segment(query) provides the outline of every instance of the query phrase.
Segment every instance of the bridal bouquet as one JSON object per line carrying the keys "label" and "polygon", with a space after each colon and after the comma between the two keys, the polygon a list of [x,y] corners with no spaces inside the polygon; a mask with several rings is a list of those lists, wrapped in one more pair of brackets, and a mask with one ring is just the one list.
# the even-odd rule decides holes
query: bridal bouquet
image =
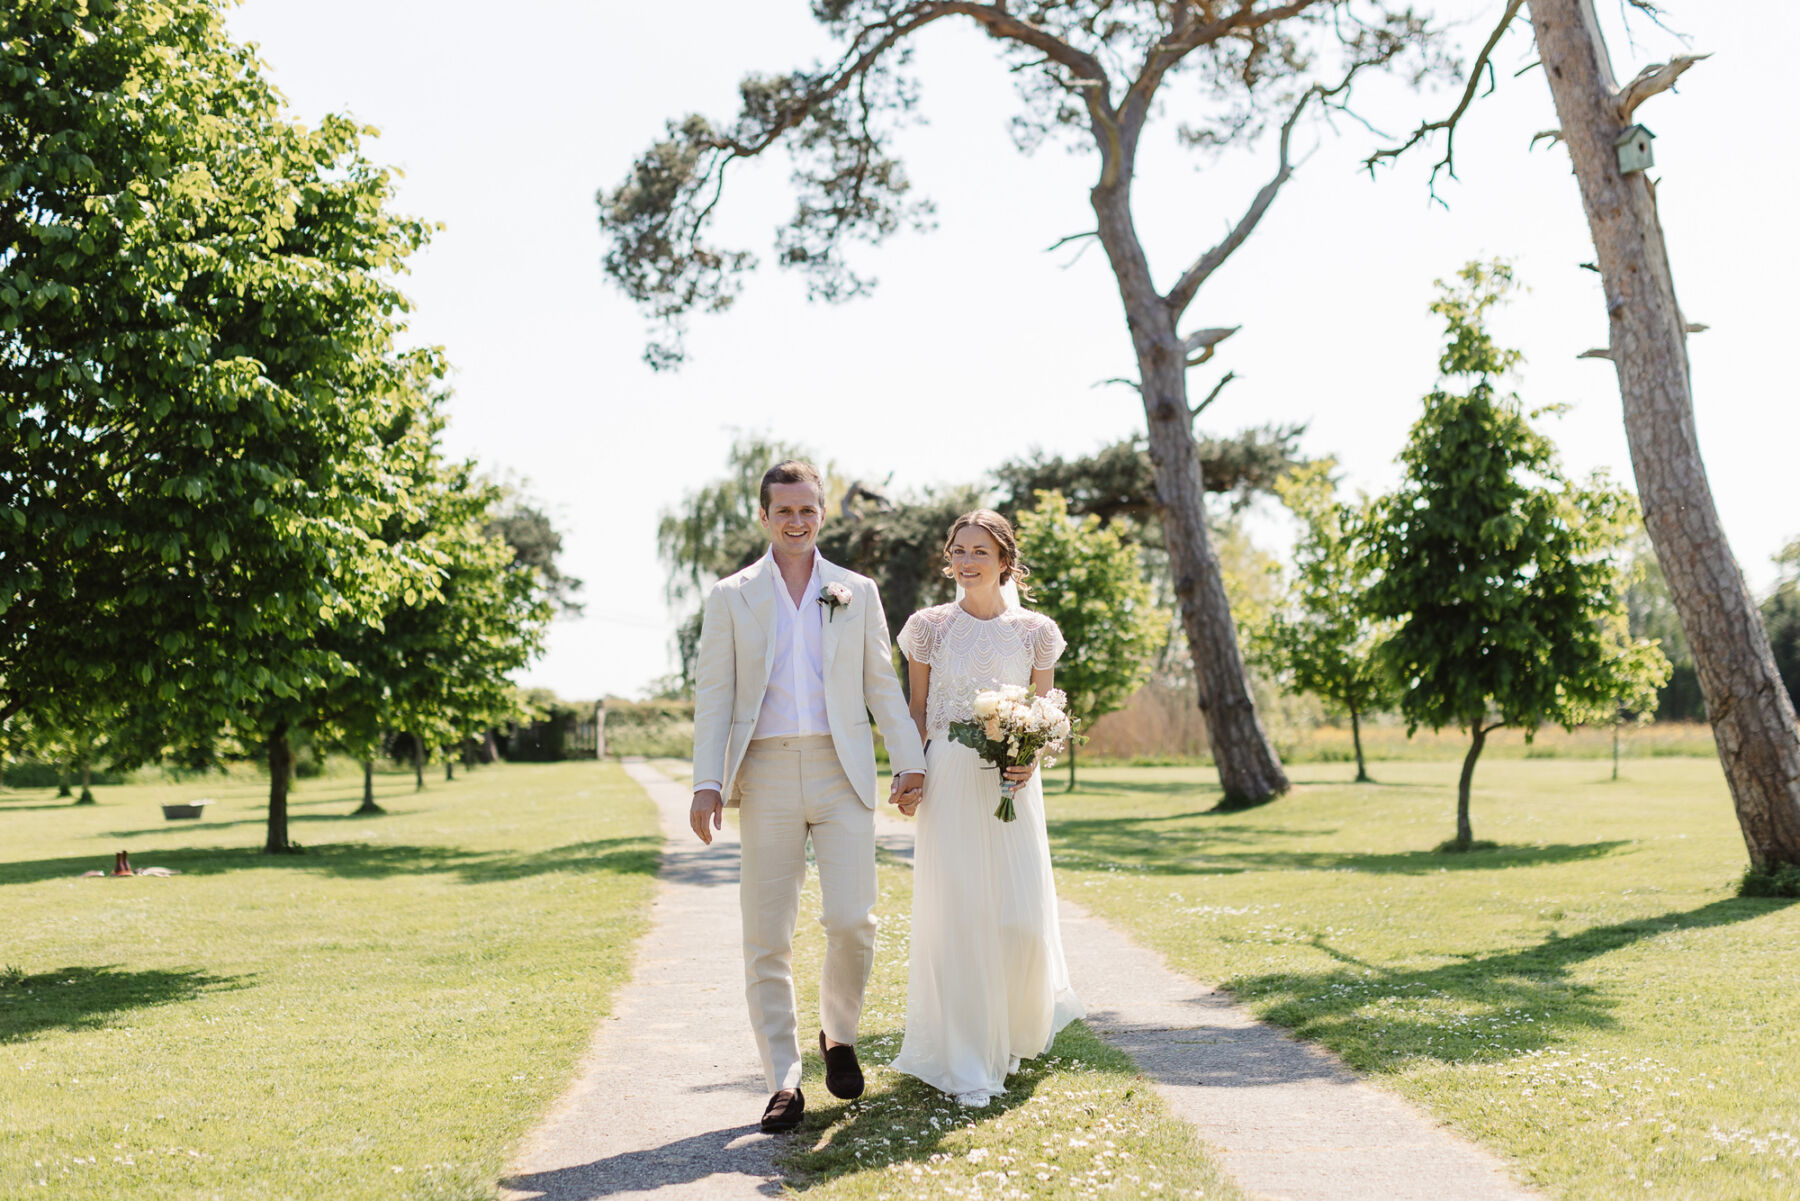
{"label": "bridal bouquet", "polygon": [[[1034,696],[1022,685],[978,692],[973,701],[974,721],[949,723],[950,740],[969,747],[1000,770],[1031,763],[1042,751],[1053,754],[1063,748],[1072,730],[1064,692],[1054,689],[1042,696]],[[1019,785],[1002,777],[1001,802],[994,815],[1002,821],[1015,821],[1014,795]]]}

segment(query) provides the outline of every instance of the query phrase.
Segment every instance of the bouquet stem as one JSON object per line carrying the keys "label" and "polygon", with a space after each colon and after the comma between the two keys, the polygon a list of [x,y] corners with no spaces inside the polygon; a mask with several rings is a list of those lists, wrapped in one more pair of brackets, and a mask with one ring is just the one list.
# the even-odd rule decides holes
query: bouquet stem
{"label": "bouquet stem", "polygon": [[1002,777],[1000,790],[1001,796],[1001,801],[993,816],[1002,821],[1009,822],[1016,820],[1016,813],[1014,799],[1018,786],[1015,782]]}

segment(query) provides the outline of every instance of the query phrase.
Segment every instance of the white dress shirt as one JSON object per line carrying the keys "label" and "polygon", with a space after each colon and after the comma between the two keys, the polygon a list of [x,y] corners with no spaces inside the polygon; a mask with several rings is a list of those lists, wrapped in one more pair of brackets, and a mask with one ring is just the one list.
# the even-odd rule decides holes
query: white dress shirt
{"label": "white dress shirt", "polygon": [[824,606],[816,601],[822,590],[819,565],[822,557],[815,548],[810,578],[797,605],[776,564],[766,574],[776,593],[774,657],[759,716],[751,739],[829,734],[830,730],[825,702],[823,648]]}
{"label": "white dress shirt", "polygon": [[[770,549],[765,558],[771,562],[765,575],[776,594],[773,662],[752,739],[830,734],[829,719],[825,703],[823,648],[824,606],[817,601],[823,587],[820,575],[821,554],[815,549],[811,576],[796,605]],[[695,784],[695,792],[722,789],[720,781],[705,781]]]}

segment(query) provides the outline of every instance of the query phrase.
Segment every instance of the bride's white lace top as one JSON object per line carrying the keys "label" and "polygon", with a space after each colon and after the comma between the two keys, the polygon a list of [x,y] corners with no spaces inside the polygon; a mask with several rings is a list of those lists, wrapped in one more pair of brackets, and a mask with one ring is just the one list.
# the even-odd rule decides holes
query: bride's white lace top
{"label": "bride's white lace top", "polygon": [[992,619],[978,619],[955,602],[917,611],[904,624],[896,642],[908,661],[931,666],[925,728],[931,737],[944,735],[952,721],[973,721],[973,700],[977,692],[1006,685],[1030,686],[1032,670],[1052,668],[1067,644],[1053,620],[1043,614],[1015,607]]}

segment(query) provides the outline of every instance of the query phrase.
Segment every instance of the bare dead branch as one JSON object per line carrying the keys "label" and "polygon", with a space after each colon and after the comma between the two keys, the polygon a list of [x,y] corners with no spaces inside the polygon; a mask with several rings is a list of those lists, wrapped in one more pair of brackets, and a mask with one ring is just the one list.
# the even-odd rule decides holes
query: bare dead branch
{"label": "bare dead branch", "polygon": [[1111,377],[1094,383],[1091,387],[1096,388],[1115,384],[1127,386],[1141,394],[1142,389],[1141,382],[1122,377]]}
{"label": "bare dead branch", "polygon": [[1191,418],[1195,419],[1215,400],[1225,387],[1237,377],[1235,371],[1227,371],[1220,379],[1206,397],[1190,408]]}
{"label": "bare dead branch", "polygon": [[1183,350],[1185,354],[1193,354],[1197,352],[1209,352],[1221,342],[1241,330],[1241,325],[1231,327],[1214,327],[1197,330],[1187,335],[1183,341]]}
{"label": "bare dead branch", "polygon": [[1401,146],[1380,149],[1363,162],[1372,175],[1378,163],[1385,159],[1396,159],[1436,131],[1445,131],[1446,139],[1444,157],[1433,166],[1430,185],[1432,200],[1445,204],[1437,195],[1435,185],[1439,172],[1446,172],[1451,179],[1455,179],[1453,142],[1457,124],[1474,100],[1483,76],[1487,77],[1489,94],[1494,90],[1491,56],[1498,43],[1507,31],[1523,6],[1525,0],[1509,0],[1505,12],[1477,56],[1470,72],[1468,82],[1458,103],[1446,118],[1423,123]]}
{"label": "bare dead branch", "polygon": [[1548,140],[1549,146],[1553,148],[1555,144],[1564,138],[1560,129],[1548,129],[1534,134],[1527,149],[1535,149],[1536,144],[1541,140]]}
{"label": "bare dead branch", "polygon": [[1680,55],[1666,63],[1648,66],[1616,93],[1614,103],[1622,122],[1629,125],[1636,108],[1656,94],[1673,88],[1681,75],[1697,62],[1712,57],[1708,54]]}

